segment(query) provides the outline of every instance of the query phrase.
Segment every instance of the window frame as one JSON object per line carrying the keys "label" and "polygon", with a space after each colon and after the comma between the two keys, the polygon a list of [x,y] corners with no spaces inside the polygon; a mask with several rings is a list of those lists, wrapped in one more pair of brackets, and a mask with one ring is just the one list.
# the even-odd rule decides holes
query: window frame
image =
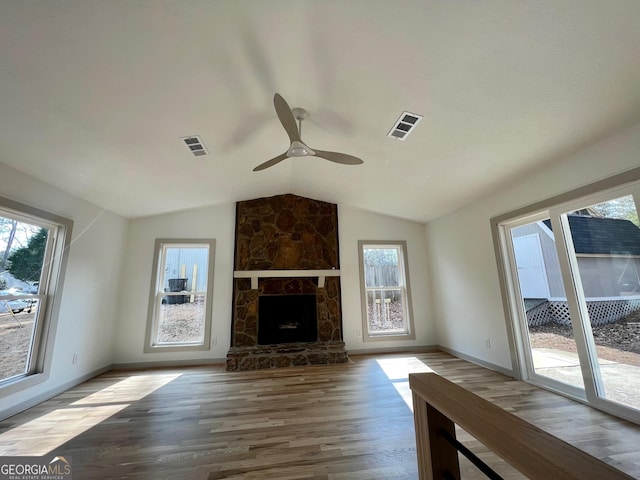
{"label": "window frame", "polygon": [[38,312],[33,334],[29,362],[26,372],[0,381],[0,392],[3,396],[12,394],[45,382],[50,377],[62,295],[74,222],[67,218],[0,196],[0,210],[16,219],[47,228],[49,231],[42,270],[37,293],[29,297],[39,299]]}
{"label": "window frame", "polygon": [[[598,386],[593,374],[597,366],[593,367],[593,359],[597,358],[592,345],[585,335],[583,321],[589,319],[575,254],[570,246],[572,242],[566,212],[629,194],[634,194],[637,211],[640,198],[640,167],[621,173],[496,217],[490,219],[495,250],[513,370],[516,378],[568,396],[594,407],[636,423],[640,423],[640,411],[605,399],[597,395]],[[507,237],[511,228],[543,216],[550,217],[556,233],[556,247],[563,276],[563,282],[568,304],[571,311],[572,324],[581,364],[589,367],[588,371],[583,370],[584,390],[571,388],[530,373],[531,362],[527,357],[522,331],[526,316],[518,299],[517,282],[512,250]]]}
{"label": "window frame", "polygon": [[[358,250],[361,298],[362,324],[362,337],[364,342],[372,342],[402,340],[415,340],[415,332],[411,297],[410,278],[408,264],[407,242],[403,240],[358,240]],[[405,332],[391,332],[371,333],[369,330],[369,323],[367,303],[367,288],[365,278],[364,248],[393,248],[398,250],[398,266],[402,293],[405,299],[404,305],[405,327]]]}
{"label": "window frame", "polygon": [[[183,239],[163,238],[155,240],[153,259],[153,264],[149,294],[149,300],[145,338],[144,353],[173,352],[204,351],[211,349],[213,285],[214,277],[215,239]],[[163,264],[164,257],[163,253],[166,248],[176,247],[195,246],[208,247],[207,272],[207,288],[205,296],[204,330],[202,343],[156,343],[157,338],[159,305],[158,296],[168,292],[162,291],[164,276],[160,268]]]}

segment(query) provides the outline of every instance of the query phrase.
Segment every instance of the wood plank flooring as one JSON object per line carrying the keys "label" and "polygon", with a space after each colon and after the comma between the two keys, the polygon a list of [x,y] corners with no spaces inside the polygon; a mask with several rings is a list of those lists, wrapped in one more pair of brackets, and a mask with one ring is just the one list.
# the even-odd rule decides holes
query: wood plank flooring
{"label": "wood plank flooring", "polygon": [[[431,369],[635,477],[640,477],[640,428],[590,408],[443,353],[354,356],[349,364],[225,373],[220,366],[109,372],[0,423],[0,456],[59,454],[71,459],[75,479],[246,479],[311,480],[418,479],[412,413],[404,398],[409,398],[407,372]],[[458,431],[458,438],[508,479],[522,477],[463,431]],[[463,459],[461,463],[464,479],[485,478]]]}

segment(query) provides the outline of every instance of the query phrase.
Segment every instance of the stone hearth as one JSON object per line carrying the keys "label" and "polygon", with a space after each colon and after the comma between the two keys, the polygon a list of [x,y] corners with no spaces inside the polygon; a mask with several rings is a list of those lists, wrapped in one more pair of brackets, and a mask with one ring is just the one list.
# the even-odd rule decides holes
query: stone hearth
{"label": "stone hearth", "polygon": [[[235,267],[236,273],[259,271],[260,280],[252,285],[250,278],[234,278],[232,341],[227,357],[227,370],[242,370],[320,364],[345,363],[348,358],[342,338],[342,329],[336,205],[292,195],[283,195],[237,203]],[[317,341],[259,345],[259,297],[269,295],[311,295],[316,295]],[[322,270],[337,274],[322,280],[313,273]],[[270,277],[269,270],[277,271],[278,276]],[[295,316],[295,312],[287,312],[287,317]],[[295,271],[289,277],[286,271]]]}

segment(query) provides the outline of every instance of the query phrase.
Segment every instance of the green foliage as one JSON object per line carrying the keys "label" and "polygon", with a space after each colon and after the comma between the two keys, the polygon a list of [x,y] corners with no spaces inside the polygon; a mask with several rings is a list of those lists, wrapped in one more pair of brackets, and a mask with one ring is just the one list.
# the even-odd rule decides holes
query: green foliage
{"label": "green foliage", "polygon": [[8,256],[8,270],[17,279],[29,282],[39,281],[41,272],[48,233],[46,229],[41,228],[36,234],[29,238],[27,246],[16,249]]}
{"label": "green foliage", "polygon": [[7,284],[5,280],[4,279],[0,279],[0,290],[3,290],[7,288]]}

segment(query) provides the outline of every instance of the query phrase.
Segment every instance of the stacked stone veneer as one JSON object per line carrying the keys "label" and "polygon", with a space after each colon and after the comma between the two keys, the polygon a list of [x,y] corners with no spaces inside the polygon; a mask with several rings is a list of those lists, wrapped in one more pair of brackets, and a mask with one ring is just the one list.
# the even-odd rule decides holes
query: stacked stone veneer
{"label": "stacked stone veneer", "polygon": [[[318,278],[310,275],[305,277],[281,278],[266,277],[259,280],[258,289],[251,289],[250,279],[234,278],[232,332],[231,347],[227,355],[227,370],[248,370],[277,367],[341,363],[346,362],[348,358],[343,341],[339,277],[326,277],[324,288],[318,288]],[[298,270],[339,269],[337,215],[337,205],[288,194],[284,195],[241,202],[237,204],[236,227],[235,270],[245,271],[258,270]],[[316,294],[318,327],[318,341],[311,343],[295,343],[272,345],[258,345],[258,299],[260,295],[281,295]]]}

